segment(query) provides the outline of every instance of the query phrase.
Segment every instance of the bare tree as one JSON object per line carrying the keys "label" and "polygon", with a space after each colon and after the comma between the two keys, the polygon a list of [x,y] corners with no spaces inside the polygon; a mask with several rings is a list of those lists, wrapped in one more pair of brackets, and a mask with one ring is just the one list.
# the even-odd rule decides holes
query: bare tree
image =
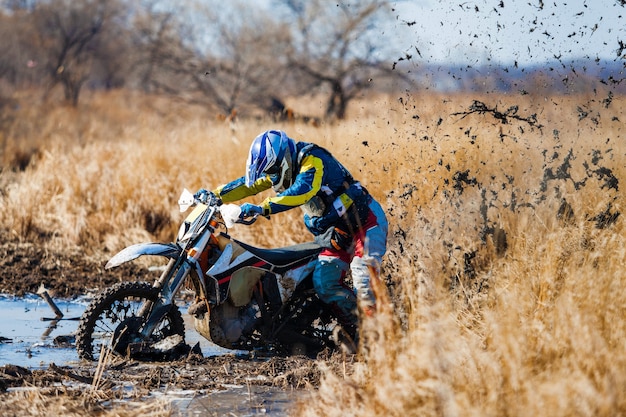
{"label": "bare tree", "polygon": [[349,102],[364,90],[370,87],[376,75],[388,75],[382,52],[389,46],[385,42],[381,25],[387,18],[391,9],[387,0],[366,0],[355,2],[336,2],[330,3],[323,0],[274,0],[277,4],[287,10],[291,18],[284,20],[296,22],[292,28],[293,42],[287,53],[290,67],[299,71],[311,84],[303,83],[306,88],[323,85],[329,86],[329,96],[326,108],[326,117],[331,118],[343,119]]}
{"label": "bare tree", "polygon": [[2,25],[0,31],[10,37],[18,33],[22,46],[16,48],[14,41],[0,46],[0,70],[12,86],[23,80],[48,80],[48,92],[60,84],[69,103],[77,105],[81,90],[86,83],[93,88],[125,87],[133,76],[138,77],[139,85],[146,91],[164,92],[226,115],[255,108],[268,109],[274,96],[284,100],[287,96],[307,93],[320,86],[330,92],[326,112],[329,118],[343,118],[349,101],[368,88],[384,73],[381,51],[388,47],[382,40],[380,23],[386,20],[389,8],[385,0],[363,0],[358,2],[333,4],[320,0],[274,0],[286,15],[280,15],[277,7],[269,8],[241,0],[224,3],[217,0],[188,0],[182,8],[168,1],[150,0],[130,4],[115,0],[4,0],[10,2],[10,15],[0,16]]}
{"label": "bare tree", "polygon": [[192,16],[179,15],[175,18],[186,20],[175,22],[172,17],[164,17],[153,32],[151,60],[158,63],[159,71],[150,73],[150,83],[161,91],[174,94],[188,101],[201,104],[214,111],[224,114],[230,114],[234,111],[255,107],[258,103],[270,101],[270,97],[280,87],[287,62],[282,51],[289,45],[288,34],[267,13],[250,4],[234,2],[218,7],[216,2],[203,1],[197,4]]}
{"label": "bare tree", "polygon": [[102,47],[106,34],[117,34],[120,29],[117,25],[116,18],[121,15],[123,8],[117,0],[85,0],[77,2],[70,0],[52,0],[48,2],[41,2],[35,6],[32,16],[37,35],[37,43],[43,56],[47,70],[51,80],[50,89],[59,83],[63,86],[65,99],[73,105],[77,106],[81,89],[83,85],[93,73],[95,65],[102,62]]}
{"label": "bare tree", "polygon": [[0,35],[4,41],[0,45],[0,79],[6,80],[13,85],[17,83],[18,68],[15,62],[18,58],[18,51],[15,47],[16,41],[15,29],[17,29],[12,20],[0,11]]}
{"label": "bare tree", "polygon": [[[152,2],[143,2],[145,7],[135,11],[134,20],[132,24],[134,30],[132,35],[134,46],[134,74],[138,79],[139,88],[147,92],[154,92],[159,89],[162,83],[165,89],[169,84],[173,88],[180,83],[180,77],[172,78],[173,73],[181,72],[182,62],[189,58],[182,40],[181,23],[177,20],[173,11],[161,8],[158,1]],[[160,73],[166,74],[163,81],[158,77]],[[177,86],[173,92],[178,92]]]}
{"label": "bare tree", "polygon": [[198,63],[203,72],[195,72],[195,85],[219,103],[221,109],[227,113],[243,104],[254,107],[258,104],[262,107],[268,102],[272,93],[280,89],[287,62],[282,52],[289,43],[288,33],[273,19],[259,10],[251,9],[248,4],[241,3],[234,7],[231,14],[222,14],[210,16],[215,25],[215,41],[211,56],[207,55]]}

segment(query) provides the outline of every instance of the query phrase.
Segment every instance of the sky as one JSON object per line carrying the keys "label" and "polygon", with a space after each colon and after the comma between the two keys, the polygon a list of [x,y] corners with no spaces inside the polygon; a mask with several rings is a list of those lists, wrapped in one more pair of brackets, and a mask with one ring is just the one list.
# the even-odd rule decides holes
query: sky
{"label": "sky", "polygon": [[535,64],[557,59],[566,64],[577,58],[626,61],[626,19],[626,0],[455,0],[401,0],[393,3],[395,19],[393,31],[397,33],[397,43],[408,55],[418,54],[422,62],[437,63],[460,63],[472,65],[495,63],[512,64],[516,62],[521,66]]}

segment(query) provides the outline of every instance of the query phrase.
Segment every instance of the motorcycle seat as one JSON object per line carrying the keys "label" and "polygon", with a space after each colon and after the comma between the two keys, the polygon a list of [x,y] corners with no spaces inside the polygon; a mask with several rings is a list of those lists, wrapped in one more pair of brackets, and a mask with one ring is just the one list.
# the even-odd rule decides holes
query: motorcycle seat
{"label": "motorcycle seat", "polygon": [[305,258],[319,254],[322,251],[323,247],[314,242],[310,242],[272,249],[261,248],[255,247],[237,240],[232,239],[238,244],[257,257],[271,264],[278,266],[285,266],[296,262]]}

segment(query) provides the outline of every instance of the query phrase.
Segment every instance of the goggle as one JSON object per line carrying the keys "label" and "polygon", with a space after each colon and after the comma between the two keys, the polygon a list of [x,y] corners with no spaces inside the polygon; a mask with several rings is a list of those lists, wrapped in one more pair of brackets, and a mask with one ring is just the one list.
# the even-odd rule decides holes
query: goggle
{"label": "goggle", "polygon": [[270,176],[273,175],[279,174],[281,170],[281,166],[276,164],[266,170],[265,171],[266,174]]}

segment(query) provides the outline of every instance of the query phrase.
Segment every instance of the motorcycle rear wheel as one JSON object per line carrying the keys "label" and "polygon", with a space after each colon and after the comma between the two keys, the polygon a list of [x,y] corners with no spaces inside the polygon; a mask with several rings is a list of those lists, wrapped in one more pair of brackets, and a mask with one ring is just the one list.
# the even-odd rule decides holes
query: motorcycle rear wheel
{"label": "motorcycle rear wheel", "polygon": [[292,307],[290,314],[295,308],[296,314],[289,322],[290,331],[285,330],[277,335],[283,348],[288,355],[305,355],[313,357],[326,348],[334,350],[336,347],[332,337],[333,330],[336,325],[336,321],[322,302],[315,297],[311,297],[302,304]]}
{"label": "motorcycle rear wheel", "polygon": [[306,293],[297,293],[283,308],[280,314],[273,317],[271,327],[266,329],[267,324],[260,321],[255,329],[238,343],[234,344],[233,348],[245,350],[254,350],[260,355],[275,356],[285,356],[304,355],[314,358],[323,350],[327,348],[333,350],[337,348],[332,338],[333,329],[337,325],[336,321],[326,306],[316,296]]}
{"label": "motorcycle rear wheel", "polygon": [[[136,334],[141,326],[141,319],[138,315],[138,311],[143,303],[147,301],[156,301],[160,290],[145,282],[122,282],[106,289],[92,301],[81,317],[76,336],[76,343],[79,359],[98,361],[102,346],[110,346],[114,334],[120,334],[120,326],[127,326],[131,331],[131,336],[124,337],[125,341],[113,347],[116,352],[124,353],[132,334]],[[157,342],[173,335],[180,335],[184,338],[185,331],[183,318],[178,308],[173,304],[171,308],[166,314],[152,334],[149,342]]]}

